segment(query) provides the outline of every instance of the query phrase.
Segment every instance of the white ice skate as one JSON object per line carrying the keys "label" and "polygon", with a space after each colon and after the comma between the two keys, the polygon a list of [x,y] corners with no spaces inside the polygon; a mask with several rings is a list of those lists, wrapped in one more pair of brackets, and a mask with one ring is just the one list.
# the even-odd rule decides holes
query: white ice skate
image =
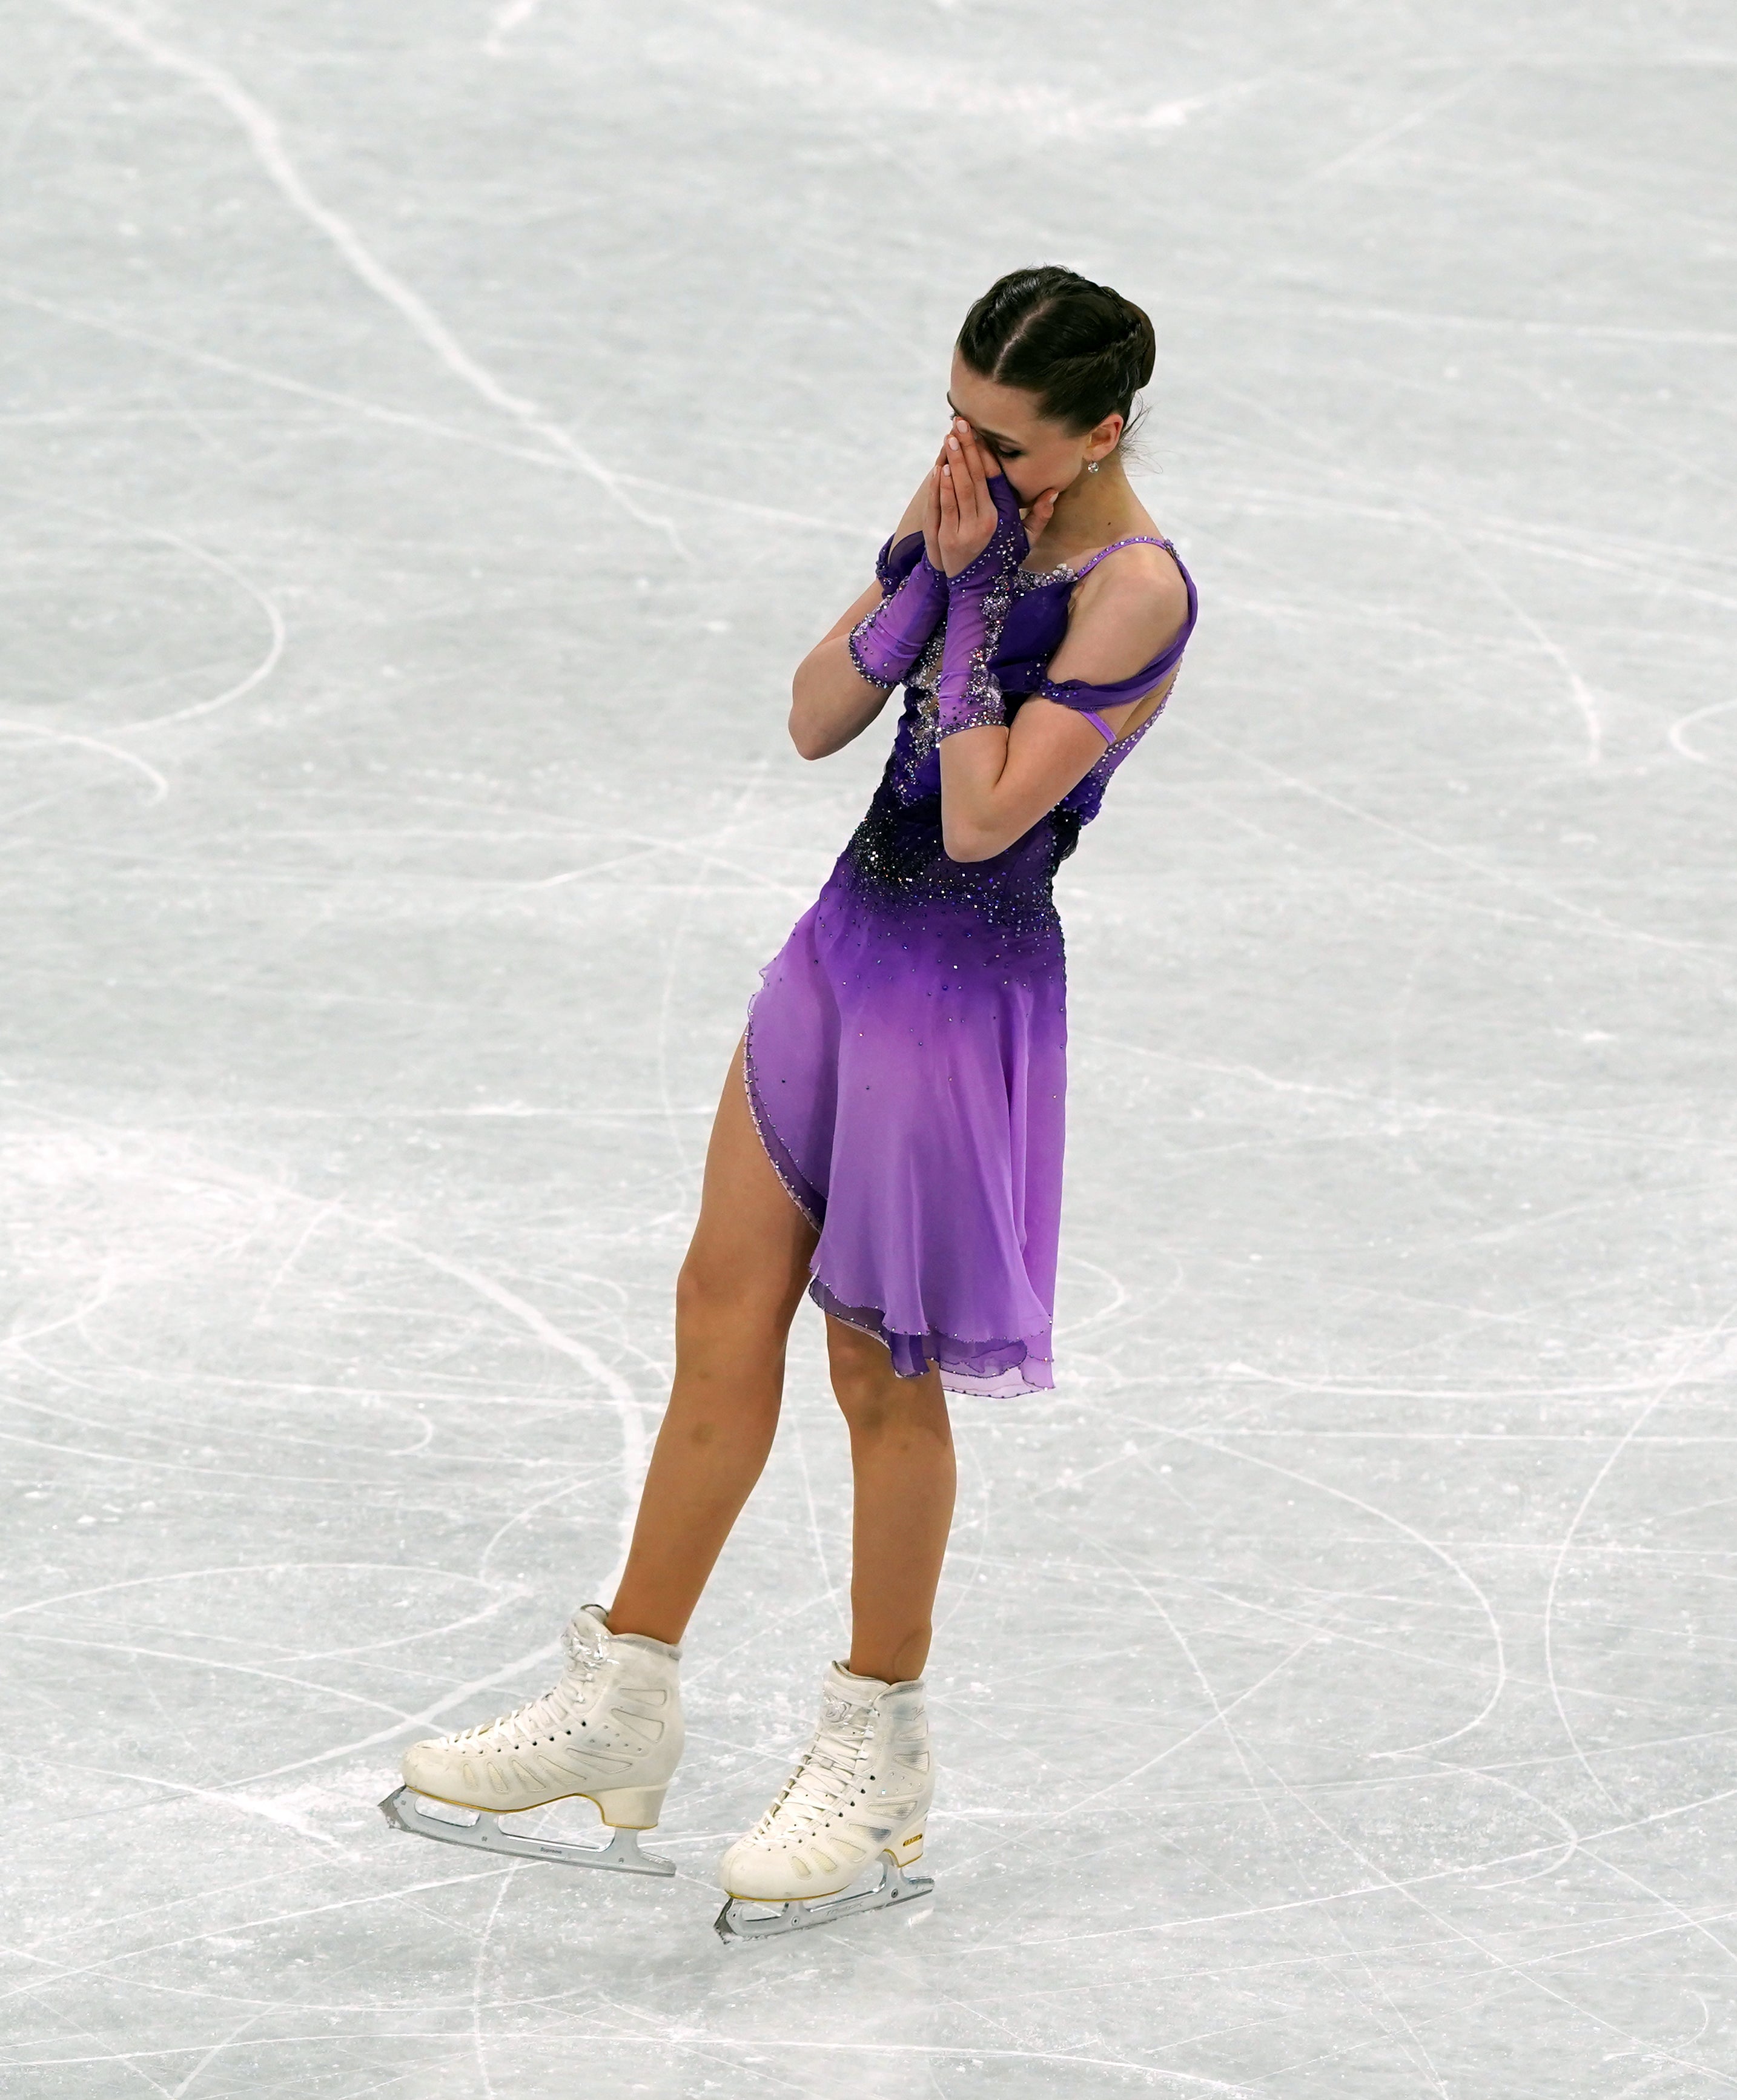
{"label": "white ice skate", "polygon": [[933,1793],[934,1774],[922,1679],[891,1684],[856,1675],[834,1662],[825,1674],[820,1724],[783,1791],[754,1830],[728,1848],[720,1863],[718,1880],[729,1897],[714,1925],[726,1942],[766,1938],[930,1895],[933,1878],[905,1871],[922,1855],[925,1824]]}
{"label": "white ice skate", "polygon": [[[569,1665],[552,1691],[505,1715],[466,1731],[413,1744],[402,1759],[405,1783],[378,1804],[390,1824],[430,1838],[500,1854],[663,1877],[674,1875],[674,1863],[639,1851],[637,1832],[656,1826],[668,1783],[682,1753],[683,1730],[677,1673],[680,1649],[644,1636],[612,1634],[601,1605],[588,1604],[569,1622],[562,1636]],[[608,1846],[595,1847],[502,1831],[497,1819],[577,1796],[590,1799],[612,1833]]]}

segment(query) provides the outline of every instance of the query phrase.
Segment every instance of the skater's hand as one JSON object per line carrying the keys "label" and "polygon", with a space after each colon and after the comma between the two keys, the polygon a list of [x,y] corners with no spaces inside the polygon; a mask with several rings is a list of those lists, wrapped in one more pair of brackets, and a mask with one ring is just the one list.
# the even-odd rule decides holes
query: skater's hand
{"label": "skater's hand", "polygon": [[988,485],[991,475],[1000,476],[1000,465],[986,454],[968,424],[957,417],[944,441],[934,472],[935,489],[935,564],[951,578],[969,566],[988,547],[999,522],[999,515]]}
{"label": "skater's hand", "polygon": [[941,514],[939,497],[940,468],[948,458],[947,439],[944,438],[935,460],[919,492],[920,523],[925,541],[926,556],[931,565],[939,571],[943,567],[939,537]]}
{"label": "skater's hand", "polygon": [[1021,511],[1021,518],[1026,529],[1029,551],[1035,548],[1050,519],[1059,492],[1054,488],[1044,492],[1028,506]]}
{"label": "skater's hand", "polygon": [[[992,482],[1002,478],[1001,463],[962,418],[957,418],[947,435],[931,475],[931,495],[924,511],[923,530],[930,561],[949,576],[957,575],[978,557],[993,538],[1000,518]],[[1049,523],[1059,491],[1050,488],[1020,512],[1029,546]]]}

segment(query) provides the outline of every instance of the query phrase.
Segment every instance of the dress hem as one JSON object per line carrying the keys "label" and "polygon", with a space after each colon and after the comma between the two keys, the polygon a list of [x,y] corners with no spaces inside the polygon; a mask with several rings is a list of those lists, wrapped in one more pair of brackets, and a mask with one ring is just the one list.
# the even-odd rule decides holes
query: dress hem
{"label": "dress hem", "polygon": [[[895,1377],[916,1379],[935,1369],[944,1390],[978,1397],[1008,1398],[1054,1389],[1051,1361],[1033,1352],[1023,1342],[973,1343],[932,1330],[918,1335],[886,1327],[882,1308],[846,1304],[816,1275],[813,1275],[807,1294],[824,1312],[881,1342],[888,1351]],[[966,1367],[974,1358],[992,1357],[1014,1350],[1021,1352],[1014,1361],[974,1371]],[[942,1355],[936,1345],[952,1343],[958,1353],[952,1362]]]}
{"label": "dress hem", "polygon": [[[1032,1351],[1025,1339],[974,1343],[933,1330],[914,1335],[887,1327],[881,1307],[851,1305],[824,1280],[811,1260],[808,1295],[823,1312],[877,1340],[887,1349],[895,1377],[916,1378],[935,1369],[944,1391],[977,1397],[1007,1398],[1054,1389],[1050,1360]],[[827,1199],[802,1173],[776,1131],[761,1092],[753,1055],[752,1033],[756,992],[749,999],[743,1040],[743,1079],[751,1120],[774,1173],[805,1220],[817,1233],[824,1229]],[[940,1349],[952,1343],[954,1362],[946,1361]],[[985,1366],[977,1371],[963,1367],[975,1361]]]}

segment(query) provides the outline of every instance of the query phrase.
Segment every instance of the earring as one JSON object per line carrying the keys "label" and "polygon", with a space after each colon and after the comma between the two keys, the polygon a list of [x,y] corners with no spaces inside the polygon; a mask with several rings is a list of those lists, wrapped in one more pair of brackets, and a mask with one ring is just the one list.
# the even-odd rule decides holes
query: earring
{"label": "earring", "polygon": [[1085,471],[1089,474],[1096,474],[1098,470],[1100,463],[1094,460],[1089,460],[1085,462]]}

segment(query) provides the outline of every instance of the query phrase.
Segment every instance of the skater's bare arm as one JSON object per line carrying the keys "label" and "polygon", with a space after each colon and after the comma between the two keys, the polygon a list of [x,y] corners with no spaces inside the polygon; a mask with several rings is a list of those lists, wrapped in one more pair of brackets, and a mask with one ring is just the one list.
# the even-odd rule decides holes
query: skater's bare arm
{"label": "skater's bare arm", "polygon": [[[1034,695],[1019,705],[1010,728],[986,726],[957,731],[941,741],[943,845],[950,858],[967,862],[992,858],[1020,837],[1084,778],[1107,748],[1103,736],[1083,715],[1057,702]],[[1160,549],[1138,547],[1099,567],[1078,587],[1067,638],[1050,665],[1050,677],[1103,686],[1130,677],[1156,657],[1180,630],[1187,613],[1186,590],[1173,566]],[[1143,696],[1099,711],[1118,739],[1132,732],[1161,702],[1173,679],[1173,670]]]}
{"label": "skater's bare arm", "polygon": [[841,749],[864,731],[883,708],[893,689],[873,683],[861,676],[850,652],[848,638],[853,629],[881,601],[882,593],[877,581],[861,594],[798,667],[793,682],[793,702],[789,718],[789,735],[798,752],[804,759],[818,760]]}

